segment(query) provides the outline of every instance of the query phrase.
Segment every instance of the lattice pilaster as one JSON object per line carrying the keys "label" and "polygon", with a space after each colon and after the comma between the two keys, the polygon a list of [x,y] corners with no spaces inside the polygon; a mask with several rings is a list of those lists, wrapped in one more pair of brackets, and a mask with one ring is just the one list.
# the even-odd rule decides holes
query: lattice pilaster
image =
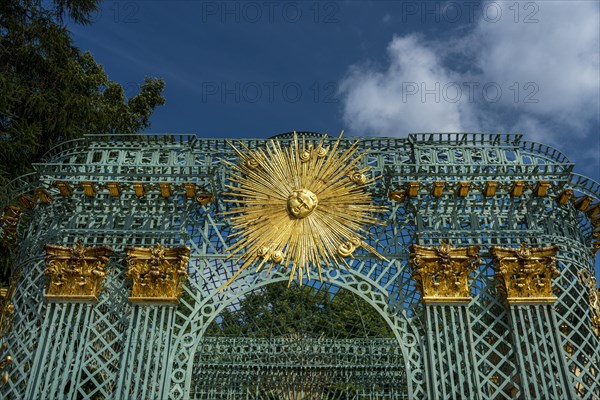
{"label": "lattice pilaster", "polygon": [[519,374],[518,379],[521,389],[519,395],[526,399],[538,399],[542,398],[555,399],[574,399],[573,386],[567,373],[563,352],[559,342],[553,307],[547,304],[537,305],[514,305],[510,306],[510,318],[513,346],[515,350],[515,357],[519,366]]}
{"label": "lattice pilaster", "polygon": [[473,342],[468,310],[466,305],[444,305],[440,303],[426,303],[425,312],[427,339],[427,352],[426,359],[428,375],[428,396],[432,399],[482,399],[481,387],[475,366]]}

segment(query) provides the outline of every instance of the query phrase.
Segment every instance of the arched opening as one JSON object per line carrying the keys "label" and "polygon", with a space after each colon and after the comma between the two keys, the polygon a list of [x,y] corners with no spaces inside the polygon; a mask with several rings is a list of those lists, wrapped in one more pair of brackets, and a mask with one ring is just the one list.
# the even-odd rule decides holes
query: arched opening
{"label": "arched opening", "polygon": [[391,327],[373,306],[356,294],[333,284],[312,281],[300,286],[294,282],[288,289],[287,282],[277,282],[257,288],[238,298],[226,308],[208,326],[195,352],[189,399],[267,399],[271,400],[388,399],[407,399],[408,395],[405,361],[398,341]]}

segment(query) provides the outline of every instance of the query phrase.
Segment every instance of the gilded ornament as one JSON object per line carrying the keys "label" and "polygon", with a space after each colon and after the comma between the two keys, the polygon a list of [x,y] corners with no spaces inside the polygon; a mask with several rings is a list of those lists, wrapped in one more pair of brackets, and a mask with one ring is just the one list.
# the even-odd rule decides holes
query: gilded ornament
{"label": "gilded ornament", "polygon": [[408,196],[413,197],[417,196],[420,188],[420,183],[418,182],[408,182],[407,187],[406,193]]}
{"label": "gilded ornament", "polygon": [[137,197],[141,197],[145,195],[145,186],[144,184],[140,182],[135,182],[137,183],[133,183],[132,186],[134,190],[134,192]]}
{"label": "gilded ornament", "polygon": [[579,283],[587,287],[588,289],[588,300],[591,311],[591,314],[592,324],[597,335],[600,329],[600,288],[597,287],[597,283],[596,278],[585,269],[578,270],[578,277]]}
{"label": "gilded ornament", "polygon": [[368,180],[367,176],[360,171],[355,171],[351,174],[350,178],[355,184],[360,185],[364,185],[366,184]]}
{"label": "gilded ornament", "polygon": [[498,185],[498,181],[487,181],[485,185],[483,193],[485,197],[490,197],[495,195]]}
{"label": "gilded ornament", "polygon": [[590,205],[593,199],[592,196],[586,195],[579,198],[574,202],[574,207],[578,210],[582,211],[586,211]]}
{"label": "gilded ornament", "polygon": [[343,243],[338,246],[337,252],[340,257],[347,257],[352,255],[356,248],[355,247],[352,243],[348,242],[344,243]]}
{"label": "gilded ornament", "polygon": [[125,277],[132,279],[132,290],[129,300],[134,303],[151,304],[178,304],[180,296],[183,290],[183,283],[187,276],[187,266],[190,255],[190,249],[184,246],[173,248],[167,248],[157,243],[155,247],[147,248],[142,248],[127,246],[126,251],[127,255],[126,260],[128,268]]}
{"label": "gilded ornament", "polygon": [[196,201],[201,205],[207,205],[213,202],[214,200],[214,196],[210,194],[204,193],[200,193],[196,195]]}
{"label": "gilded ornament", "polygon": [[270,253],[270,251],[269,247],[263,246],[257,250],[257,253],[258,257],[263,258],[269,257]]}
{"label": "gilded ornament", "polygon": [[[0,289],[0,340],[2,343],[1,349],[6,348],[6,341],[5,337],[10,330],[11,329],[15,311],[12,302],[12,300],[16,286],[17,277],[13,277],[9,287]],[[12,362],[12,357],[7,355],[0,363],[0,370],[2,370]],[[7,383],[9,378],[8,371],[5,371],[2,376],[2,382]]]}
{"label": "gilded ornament", "polygon": [[[356,237],[356,243],[364,243],[364,238],[359,235],[367,224],[377,224],[378,220],[372,216],[372,212],[383,212],[387,208],[372,205],[371,195],[352,176],[357,173],[364,175],[370,168],[357,169],[365,153],[357,155],[358,141],[344,150],[340,149],[341,137],[330,147],[324,148],[325,135],[317,144],[295,134],[289,144],[284,144],[277,139],[270,140],[265,147],[253,150],[242,144],[241,149],[229,143],[241,160],[237,165],[224,161],[235,171],[230,180],[236,184],[226,185],[230,192],[225,194],[234,198],[225,201],[234,204],[231,210],[223,214],[229,216],[234,232],[229,237],[236,240],[228,250],[230,258],[237,257],[242,261],[240,268],[222,288],[226,287],[243,271],[254,266],[257,272],[266,267],[270,271],[276,263],[290,271],[290,283],[296,277],[301,284],[305,277],[309,279],[311,268],[316,268],[321,279],[323,267],[348,267],[345,257],[351,255],[348,238]],[[363,244],[363,248],[386,260],[373,247]],[[249,166],[247,160],[254,160],[262,167],[256,170]]]}
{"label": "gilded ornament", "polygon": [[456,190],[456,195],[460,197],[465,197],[468,195],[471,184],[471,182],[466,181],[462,181],[458,183]]}
{"label": "gilded ornament", "polygon": [[51,279],[45,297],[49,302],[98,302],[98,297],[102,289],[106,273],[105,267],[112,250],[109,246],[87,247],[80,241],[72,247],[49,244],[45,245],[47,266],[44,272]]}
{"label": "gilded ornament", "polygon": [[166,182],[162,182],[158,184],[160,185],[159,186],[162,198],[169,198],[172,194],[172,189],[170,183]]}
{"label": "gilded ornament", "polygon": [[183,184],[185,190],[185,194],[187,198],[194,198],[196,195],[196,184],[192,182],[187,182]]}
{"label": "gilded ornament", "polygon": [[13,306],[12,300],[16,286],[15,285],[16,278],[15,280],[14,278],[9,287],[0,289],[0,339],[4,338],[11,329],[15,311]]}
{"label": "gilded ornament", "polygon": [[284,258],[284,256],[283,252],[278,250],[278,251],[273,252],[271,259],[272,262],[278,264],[282,262]]}
{"label": "gilded ornament", "polygon": [[107,188],[109,192],[112,197],[119,197],[121,193],[121,189],[119,183],[117,182],[108,182],[106,185]]}
{"label": "gilded ornament", "polygon": [[433,188],[432,186],[431,194],[435,197],[441,197],[443,194],[444,189],[446,185],[446,182],[442,181],[438,181],[433,183]]}
{"label": "gilded ornament", "polygon": [[510,191],[510,195],[516,197],[518,197],[522,195],[525,187],[525,182],[521,180],[516,180],[518,181],[513,182],[513,184]]}
{"label": "gilded ornament", "polygon": [[48,204],[52,202],[53,200],[53,196],[44,188],[39,187],[35,191],[35,196],[40,200],[42,204]]}
{"label": "gilded ornament", "polygon": [[310,150],[305,150],[301,152],[299,156],[301,162],[306,162],[310,161],[311,157],[311,153]]}
{"label": "gilded ornament", "polygon": [[550,182],[545,180],[537,182],[535,186],[533,191],[535,195],[539,197],[543,197],[547,195],[548,189],[550,186]]}
{"label": "gilded ornament", "polygon": [[553,293],[552,278],[559,277],[559,272],[556,266],[556,254],[558,250],[558,246],[552,246],[537,248],[529,248],[523,241],[519,248],[508,248],[492,246],[490,252],[496,265],[496,278],[499,282],[498,290],[505,298],[508,304],[519,303],[552,303],[557,300]]}
{"label": "gilded ornament", "polygon": [[246,167],[250,170],[254,170],[258,168],[259,166],[259,164],[257,160],[253,158],[248,158],[245,163]]}
{"label": "gilded ornament", "polygon": [[572,189],[565,189],[557,196],[556,197],[556,201],[559,205],[563,205],[567,204],[569,200],[570,200],[574,193]]}
{"label": "gilded ornament", "polygon": [[87,197],[94,197],[96,194],[96,189],[94,183],[89,181],[85,181],[81,182],[81,184],[82,189],[83,187],[84,195]]}
{"label": "gilded ornament", "polygon": [[328,149],[324,147],[320,146],[319,146],[316,151],[316,155],[318,158],[322,158],[326,156],[328,151]]}
{"label": "gilded ornament", "polygon": [[390,191],[388,195],[388,198],[391,200],[398,202],[402,202],[406,199],[406,195],[405,192],[401,191]]}
{"label": "gilded ornament", "polygon": [[598,202],[589,206],[589,207],[585,212],[585,213],[590,219],[599,217],[600,215],[600,202]]}
{"label": "gilded ornament", "polygon": [[35,207],[36,203],[35,199],[32,195],[26,194],[22,194],[24,195],[20,195],[17,199],[20,204],[25,208],[31,209]]}
{"label": "gilded ornament", "polygon": [[359,238],[355,236],[352,236],[349,241],[355,248],[361,246],[362,244],[362,240]]}
{"label": "gilded ornament", "polygon": [[60,195],[64,197],[69,197],[73,194],[73,190],[69,183],[65,181],[57,181],[55,184],[56,186],[59,190]]}
{"label": "gilded ornament", "polygon": [[11,205],[8,205],[5,209],[3,214],[0,218],[0,223],[2,223],[3,235],[3,244],[8,247],[16,243],[17,239],[17,229],[19,221],[22,211],[20,207]]}
{"label": "gilded ornament", "polygon": [[[7,356],[4,360],[0,361],[0,370],[1,370],[8,366],[13,360],[14,359],[10,356]],[[5,371],[2,376],[2,383],[5,384],[8,382],[9,378],[9,376],[8,371]]]}
{"label": "gilded ornament", "polygon": [[293,190],[291,194],[289,195],[287,203],[287,209],[289,214],[294,218],[300,219],[306,217],[312,213],[316,208],[318,204],[318,200],[316,195],[308,189],[301,189],[297,190]]}
{"label": "gilded ornament", "polygon": [[416,282],[424,303],[431,302],[452,302],[464,303],[469,302],[471,298],[469,282],[471,274],[481,262],[479,254],[479,246],[471,246],[454,248],[449,242],[443,242],[437,247],[429,247],[417,245],[412,245],[410,251],[410,265],[412,269],[412,276]]}

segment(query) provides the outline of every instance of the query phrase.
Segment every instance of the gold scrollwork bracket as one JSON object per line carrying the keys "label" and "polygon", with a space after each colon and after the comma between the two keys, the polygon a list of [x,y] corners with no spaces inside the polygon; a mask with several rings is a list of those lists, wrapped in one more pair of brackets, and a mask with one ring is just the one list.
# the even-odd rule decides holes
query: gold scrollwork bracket
{"label": "gold scrollwork bracket", "polygon": [[185,246],[173,248],[167,248],[158,243],[153,248],[126,247],[126,260],[128,269],[125,276],[132,279],[132,290],[129,299],[132,303],[145,304],[178,304],[183,290],[183,283],[187,275],[187,266],[190,255],[190,249]]}
{"label": "gold scrollwork bracket", "polygon": [[45,297],[49,302],[66,302],[97,303],[106,274],[105,267],[109,260],[108,256],[113,252],[109,246],[86,247],[80,240],[75,246],[71,247],[49,244],[45,245],[47,266],[44,272],[51,279]]}
{"label": "gold scrollwork bracket", "polygon": [[437,247],[427,247],[413,244],[410,249],[410,265],[412,269],[412,275],[422,296],[423,303],[468,303],[471,299],[469,280],[471,274],[481,262],[479,254],[479,246],[471,246],[454,248],[449,242],[443,242]]}
{"label": "gold scrollwork bracket", "polygon": [[556,255],[559,246],[552,246],[536,248],[529,248],[524,241],[519,248],[508,248],[492,246],[490,252],[496,265],[496,278],[498,282],[498,290],[508,304],[550,304],[555,302],[557,298],[553,293],[552,279],[559,276],[559,272],[556,266]]}

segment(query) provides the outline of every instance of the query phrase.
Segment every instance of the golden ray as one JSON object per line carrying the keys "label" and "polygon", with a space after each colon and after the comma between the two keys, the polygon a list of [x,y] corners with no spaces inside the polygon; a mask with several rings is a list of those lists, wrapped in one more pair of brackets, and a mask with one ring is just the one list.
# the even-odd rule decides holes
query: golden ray
{"label": "golden ray", "polygon": [[386,207],[372,205],[372,197],[364,187],[378,179],[366,176],[371,167],[356,169],[367,152],[357,153],[359,146],[358,140],[344,150],[339,150],[343,132],[331,146],[325,147],[326,134],[316,144],[302,136],[300,140],[295,131],[289,146],[285,146],[276,138],[268,141],[264,148],[252,150],[240,142],[237,148],[232,142],[227,142],[239,157],[239,163],[224,162],[235,171],[229,179],[232,184],[226,185],[228,202],[234,204],[233,209],[222,214],[229,216],[233,231],[228,237],[236,242],[228,249],[229,257],[243,261],[241,267],[220,289],[225,288],[243,271],[254,266],[259,273],[265,267],[268,273],[277,265],[290,270],[289,284],[296,277],[301,285],[304,277],[310,278],[311,267],[316,267],[321,281],[323,267],[350,267],[346,261],[358,247],[362,247],[384,261],[388,261],[372,247],[365,243],[366,225],[380,223],[371,213],[386,211]]}

